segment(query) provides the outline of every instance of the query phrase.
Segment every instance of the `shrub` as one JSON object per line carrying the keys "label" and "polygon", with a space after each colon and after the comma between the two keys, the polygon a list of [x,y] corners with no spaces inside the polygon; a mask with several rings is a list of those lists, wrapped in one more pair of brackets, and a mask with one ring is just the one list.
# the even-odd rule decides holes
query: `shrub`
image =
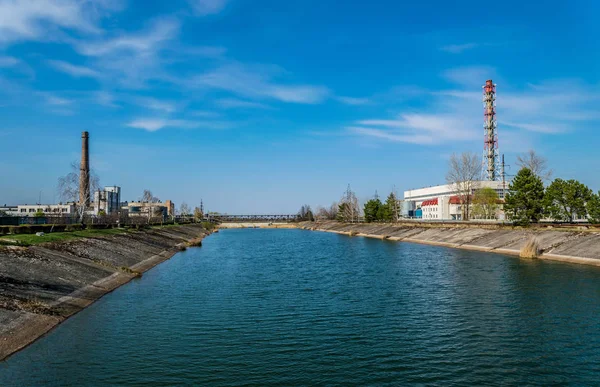
{"label": "shrub", "polygon": [[84,227],[80,224],[70,224],[65,227],[65,231],[68,232],[81,231],[83,228]]}
{"label": "shrub", "polygon": [[538,240],[534,237],[530,237],[524,246],[521,248],[520,255],[521,258],[538,258],[541,253],[541,249]]}

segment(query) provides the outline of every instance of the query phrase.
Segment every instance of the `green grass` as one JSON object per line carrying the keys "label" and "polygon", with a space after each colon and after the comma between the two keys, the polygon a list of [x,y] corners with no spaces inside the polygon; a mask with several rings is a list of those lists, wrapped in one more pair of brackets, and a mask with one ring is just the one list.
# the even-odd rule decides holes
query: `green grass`
{"label": "green grass", "polygon": [[48,233],[43,236],[38,236],[34,234],[25,234],[7,235],[0,237],[0,245],[6,245],[29,246],[42,243],[55,242],[59,242],[82,238],[94,238],[131,232],[132,231],[121,229],[98,229],[94,230],[86,230],[70,232],[64,232]]}
{"label": "green grass", "polygon": [[[128,229],[118,228],[113,229],[95,229],[67,232],[61,232],[47,233],[43,236],[38,236],[34,234],[15,234],[0,236],[0,246],[5,245],[28,246],[44,243],[55,242],[60,242],[83,238],[96,238],[106,236],[121,234],[125,234],[138,231],[134,228]],[[150,226],[152,229],[156,229],[178,227],[183,226],[180,224],[161,225]]]}

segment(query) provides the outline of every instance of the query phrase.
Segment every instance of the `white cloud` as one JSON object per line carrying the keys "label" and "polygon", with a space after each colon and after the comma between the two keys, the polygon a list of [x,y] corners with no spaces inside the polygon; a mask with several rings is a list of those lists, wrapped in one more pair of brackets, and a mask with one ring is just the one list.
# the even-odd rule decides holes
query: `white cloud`
{"label": "white cloud", "polygon": [[443,143],[450,140],[455,141],[474,140],[476,133],[461,117],[450,114],[412,114],[402,114],[394,119],[375,119],[358,121],[357,125],[348,127],[347,130],[353,133],[387,140],[397,142],[403,142],[421,144],[426,145]]}
{"label": "white cloud", "polygon": [[313,104],[319,103],[329,96],[330,92],[327,88],[321,86],[305,85],[290,85],[275,83],[273,79],[275,75],[283,72],[281,69],[270,66],[256,66],[252,67],[243,65],[239,63],[230,63],[207,73],[192,78],[190,83],[198,87],[206,87],[229,91],[243,97],[252,98],[266,98],[275,99],[284,102],[294,103]]}
{"label": "white cloud", "polygon": [[432,138],[428,136],[416,134],[401,134],[380,129],[363,127],[358,126],[346,127],[349,132],[367,137],[371,137],[385,140],[393,142],[399,142],[417,144],[423,145],[428,144],[432,144],[433,142]]}
{"label": "white cloud", "polygon": [[455,68],[443,72],[442,77],[450,82],[466,88],[468,89],[475,90],[484,84],[486,80],[496,78],[496,71],[493,67],[485,66],[469,66],[465,67]]}
{"label": "white cloud", "polygon": [[60,71],[70,75],[76,78],[87,77],[96,78],[100,77],[100,73],[94,70],[87,67],[75,65],[71,64],[67,62],[56,60],[48,60],[47,62],[54,68]]}
{"label": "white cloud", "polygon": [[219,117],[220,115],[219,113],[211,111],[207,111],[199,110],[200,111],[195,111],[189,112],[190,115],[198,117],[211,118]]}
{"label": "white cloud", "polygon": [[175,113],[178,109],[177,103],[170,101],[161,100],[153,98],[147,97],[139,97],[135,99],[135,100],[138,105],[146,108],[167,113]]}
{"label": "white cloud", "polygon": [[0,56],[0,68],[3,68],[15,66],[19,63],[19,60],[13,57],[5,56]]}
{"label": "white cloud", "polygon": [[148,79],[157,79],[167,76],[162,68],[163,61],[168,60],[168,56],[162,56],[161,53],[168,48],[178,35],[180,28],[180,22],[173,18],[161,18],[151,22],[146,29],[140,32],[122,34],[116,37],[93,40],[78,41],[74,43],[76,50],[82,54],[95,59],[95,66],[111,80],[132,88],[139,88],[144,87]]}
{"label": "white cloud", "polygon": [[114,95],[106,91],[99,91],[94,93],[94,96],[95,102],[101,105],[113,108],[116,108],[120,106],[116,104]]}
{"label": "white cloud", "polygon": [[339,96],[335,98],[338,100],[338,101],[347,105],[351,105],[355,106],[360,105],[365,105],[370,103],[370,100],[366,98],[361,98],[349,97]]}
{"label": "white cloud", "polygon": [[[469,80],[476,71],[448,71],[444,74],[452,74],[463,87],[456,89],[430,91],[423,99],[423,106],[419,109],[389,117],[368,119],[355,122],[346,127],[346,132],[356,136],[395,142],[415,143],[424,145],[451,144],[458,142],[475,142],[483,140],[483,116],[481,84],[486,80],[485,75],[477,83],[475,78]],[[600,101],[600,88],[596,86],[589,86],[577,80],[555,80],[527,85],[521,90],[507,87],[499,89],[497,97],[497,118],[499,126],[499,144],[501,152],[514,151],[519,136],[527,138],[529,144],[535,136],[551,135],[573,132],[578,129],[591,128],[590,124],[600,120],[600,115],[595,107]],[[476,84],[472,88],[465,84]]]}
{"label": "white cloud", "polygon": [[109,12],[119,10],[121,3],[116,1],[98,1],[60,0],[0,0],[0,42],[6,43],[23,40],[51,40],[56,36],[56,32],[62,29],[76,30],[80,32],[98,35],[101,31],[97,24],[98,19]]}
{"label": "white cloud", "polygon": [[59,97],[58,96],[46,93],[43,93],[47,103],[50,105],[59,106],[67,106],[72,105],[74,101],[70,99]]}
{"label": "white cloud", "polygon": [[128,127],[143,129],[147,131],[152,132],[168,127],[173,127],[185,129],[191,129],[199,127],[201,123],[192,121],[175,119],[146,118],[141,118],[132,121],[127,124]]}
{"label": "white cloud", "polygon": [[192,7],[197,15],[202,16],[210,15],[220,13],[226,6],[229,0],[189,0]]}
{"label": "white cloud", "polygon": [[443,51],[454,54],[459,54],[465,51],[475,48],[479,46],[479,44],[475,43],[467,43],[463,44],[453,44],[444,46],[440,48]]}
{"label": "white cloud", "polygon": [[158,46],[174,38],[178,35],[180,27],[179,21],[173,18],[165,18],[153,21],[147,29],[143,32],[135,34],[122,34],[117,38],[94,41],[85,41],[79,42],[76,46],[79,52],[85,55],[92,56],[101,56],[110,55],[116,53],[128,53],[132,52],[139,53],[143,53],[154,52]]}
{"label": "white cloud", "polygon": [[226,109],[233,108],[248,108],[269,109],[269,106],[261,103],[232,98],[225,98],[221,99],[215,100],[215,104],[221,107]]}
{"label": "white cloud", "polygon": [[210,129],[224,129],[232,127],[233,123],[222,121],[200,121],[184,119],[153,118],[152,118],[138,118],[126,124],[126,126],[145,130],[150,132],[154,132],[166,128],[191,129],[201,128]]}

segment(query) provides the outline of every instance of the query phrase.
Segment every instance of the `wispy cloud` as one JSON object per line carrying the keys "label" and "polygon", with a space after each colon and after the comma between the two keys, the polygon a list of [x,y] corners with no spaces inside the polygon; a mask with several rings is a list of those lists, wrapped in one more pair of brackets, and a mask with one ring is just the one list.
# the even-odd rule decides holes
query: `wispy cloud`
{"label": "wispy cloud", "polygon": [[453,44],[444,46],[439,49],[441,50],[450,53],[455,54],[459,54],[463,52],[468,50],[473,49],[479,46],[479,44],[475,43],[466,43],[462,44]]}
{"label": "wispy cloud", "polygon": [[374,119],[358,121],[356,125],[351,126],[346,129],[350,132],[361,135],[383,139],[395,142],[402,142],[427,145],[444,143],[449,140],[458,141],[473,140],[475,135],[475,131],[468,127],[462,119],[456,116],[449,114],[416,114],[403,114],[393,119]]}
{"label": "wispy cloud", "polygon": [[56,60],[47,60],[48,64],[57,70],[65,73],[77,78],[85,77],[96,78],[100,77],[100,73],[90,68],[83,66],[74,65],[70,63],[62,61]]}
{"label": "wispy cloud", "polygon": [[185,129],[189,129],[198,128],[201,124],[201,123],[193,121],[177,119],[146,118],[145,118],[140,118],[132,121],[127,124],[128,127],[143,129],[150,132],[154,132],[167,127],[173,127]]}
{"label": "wispy cloud", "polygon": [[146,118],[138,118],[126,124],[126,126],[134,128],[141,129],[151,132],[154,132],[166,128],[189,129],[203,128],[208,129],[226,129],[231,127],[234,125],[230,122],[218,121],[200,121],[184,119]]}
{"label": "wispy cloud", "polygon": [[248,66],[236,62],[221,66],[214,70],[192,78],[190,83],[198,87],[206,87],[228,91],[243,97],[263,99],[268,98],[290,103],[316,104],[321,102],[331,94],[326,87],[311,85],[292,85],[277,83],[272,79],[284,71],[274,66]]}
{"label": "wispy cloud", "polygon": [[48,93],[39,93],[45,98],[46,102],[50,105],[59,106],[68,106],[73,104],[74,102],[73,100],[61,97]]}
{"label": "wispy cloud", "polygon": [[116,108],[120,106],[115,103],[116,99],[114,95],[109,92],[105,91],[99,91],[94,93],[93,92],[95,104],[96,103],[107,107]]}
{"label": "wispy cloud", "polygon": [[[469,67],[445,71],[442,76],[453,80],[460,88],[444,90],[428,91],[425,97],[427,101],[422,108],[390,117],[361,120],[346,126],[346,132],[356,136],[395,142],[401,142],[425,145],[447,144],[462,141],[476,141],[483,137],[481,102],[482,98],[481,85],[493,69],[478,67]],[[513,142],[520,135],[527,138],[543,135],[555,135],[574,131],[594,121],[600,120],[600,115],[595,107],[600,100],[600,88],[583,84],[576,80],[554,80],[528,85],[521,89],[507,88],[500,91],[497,98],[497,104],[500,144],[501,148],[510,142],[504,142],[504,135]]]}
{"label": "wispy cloud", "polygon": [[210,15],[219,13],[225,8],[229,1],[227,0],[189,0],[192,7],[197,15],[202,16]]}
{"label": "wispy cloud", "polygon": [[216,112],[210,111],[199,110],[195,111],[188,112],[191,116],[207,118],[215,118],[220,116],[220,114]]}
{"label": "wispy cloud", "polygon": [[442,77],[446,79],[447,81],[465,88],[468,90],[475,90],[486,82],[485,80],[496,78],[497,73],[495,68],[488,66],[465,66],[467,67],[462,67],[450,69],[442,73]]}
{"label": "wispy cloud", "polygon": [[215,101],[215,104],[220,107],[226,109],[234,108],[255,109],[269,109],[270,107],[262,103],[249,101],[233,98],[223,98]]}
{"label": "wispy cloud", "polygon": [[360,105],[365,105],[370,103],[370,100],[367,98],[361,98],[349,97],[339,96],[335,98],[340,102],[347,105],[351,105],[355,106]]}
{"label": "wispy cloud", "polygon": [[76,50],[84,55],[95,59],[94,65],[104,73],[112,80],[129,87],[137,88],[145,86],[146,79],[159,78],[165,74],[161,66],[164,60],[160,55],[179,34],[180,22],[173,18],[160,18],[151,22],[145,30],[135,33],[121,34],[117,37],[73,42]]}
{"label": "wispy cloud", "polygon": [[13,57],[7,56],[0,56],[0,68],[3,68],[15,66],[19,63],[19,60]]}
{"label": "wispy cloud", "polygon": [[136,97],[134,100],[139,106],[153,110],[157,111],[161,111],[165,113],[173,113],[179,110],[179,104],[175,102],[171,101],[161,100],[155,98],[147,97]]}
{"label": "wispy cloud", "polygon": [[62,29],[73,30],[90,34],[98,34],[102,31],[98,26],[97,22],[99,18],[110,12],[120,10],[122,5],[119,1],[95,1],[63,0],[0,0],[0,43],[4,43],[22,40],[51,40],[56,38],[56,32]]}

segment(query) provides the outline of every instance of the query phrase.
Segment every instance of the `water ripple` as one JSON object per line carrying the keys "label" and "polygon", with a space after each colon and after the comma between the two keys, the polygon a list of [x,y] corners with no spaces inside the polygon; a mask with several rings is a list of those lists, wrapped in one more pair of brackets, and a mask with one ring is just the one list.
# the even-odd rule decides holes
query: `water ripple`
{"label": "water ripple", "polygon": [[73,385],[118,385],[131,386],[194,385],[237,386],[328,385],[393,386],[410,384],[431,385],[543,385],[558,384],[595,385],[600,374],[600,272],[597,268],[542,262],[526,262],[504,256],[295,230],[228,230],[205,239],[203,248],[189,249],[94,304],[0,366],[0,386]]}

